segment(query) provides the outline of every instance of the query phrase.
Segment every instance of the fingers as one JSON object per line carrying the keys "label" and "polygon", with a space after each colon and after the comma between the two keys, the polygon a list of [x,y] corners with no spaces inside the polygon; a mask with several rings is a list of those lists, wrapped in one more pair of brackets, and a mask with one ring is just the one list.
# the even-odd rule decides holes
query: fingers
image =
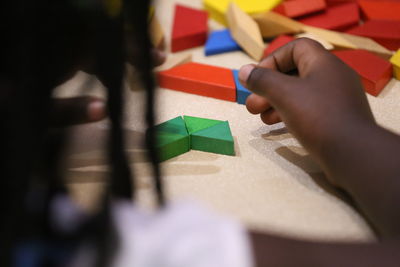
{"label": "fingers", "polygon": [[155,67],[158,66],[162,65],[166,60],[167,56],[165,52],[159,49],[153,48],[151,52],[152,52],[152,55]]}
{"label": "fingers", "polygon": [[251,114],[259,114],[268,110],[272,108],[272,107],[269,102],[265,97],[259,96],[255,94],[252,94],[247,98],[246,103],[246,107]]}
{"label": "fingers", "polygon": [[106,107],[105,102],[101,99],[93,97],[85,96],[87,97],[79,97],[60,99],[54,99],[53,102],[52,111],[50,117],[50,122],[51,126],[56,127],[61,127],[84,123],[95,122],[104,119],[106,116]]}
{"label": "fingers", "polygon": [[279,115],[276,110],[272,109],[270,109],[260,114],[261,119],[265,124],[272,125],[278,123],[282,121]]}

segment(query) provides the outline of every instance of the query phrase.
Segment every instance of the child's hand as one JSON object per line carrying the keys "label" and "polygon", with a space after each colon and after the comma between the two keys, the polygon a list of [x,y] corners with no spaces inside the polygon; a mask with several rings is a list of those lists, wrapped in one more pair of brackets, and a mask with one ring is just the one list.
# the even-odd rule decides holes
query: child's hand
{"label": "child's hand", "polygon": [[[374,119],[361,84],[356,73],[341,61],[316,42],[305,38],[294,41],[279,49],[261,62],[258,66],[252,65],[243,66],[240,71],[239,76],[242,84],[254,93],[249,96],[246,104],[249,111],[254,114],[260,114],[263,122],[267,124],[273,124],[281,121],[285,122],[290,132],[312,153],[320,153],[326,143],[350,131],[361,124],[374,124]],[[295,70],[299,71],[299,77],[284,74]]]}

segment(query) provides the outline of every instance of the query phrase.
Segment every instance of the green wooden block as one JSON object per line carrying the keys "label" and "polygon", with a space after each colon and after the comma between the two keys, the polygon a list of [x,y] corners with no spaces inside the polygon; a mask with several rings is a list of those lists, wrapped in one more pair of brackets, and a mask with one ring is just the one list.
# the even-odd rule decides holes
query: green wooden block
{"label": "green wooden block", "polygon": [[192,134],[201,130],[207,129],[220,123],[224,121],[208,119],[195,117],[189,116],[184,116],[184,122],[185,120],[187,130],[189,134]]}
{"label": "green wooden block", "polygon": [[188,133],[186,129],[185,123],[181,116],[173,119],[156,126],[155,126],[157,142],[156,146],[158,151],[159,157],[160,162],[167,160],[180,155],[189,151],[190,149],[190,138]]}
{"label": "green wooden block", "polygon": [[230,130],[229,123],[225,121],[218,124],[202,130],[196,132],[191,135],[191,148],[194,150],[209,152],[226,155],[235,155],[234,146],[234,141]]}

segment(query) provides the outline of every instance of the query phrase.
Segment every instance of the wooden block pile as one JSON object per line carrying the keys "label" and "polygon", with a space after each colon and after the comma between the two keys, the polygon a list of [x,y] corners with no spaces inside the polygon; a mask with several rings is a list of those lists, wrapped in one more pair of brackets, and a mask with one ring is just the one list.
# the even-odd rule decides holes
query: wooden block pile
{"label": "wooden block pile", "polygon": [[[355,70],[361,76],[365,91],[377,97],[394,75],[399,80],[399,52],[394,56],[395,51],[400,48],[400,1],[386,0],[282,0],[203,0],[205,10],[200,10],[176,4],[171,41],[172,53],[204,45],[205,56],[240,51],[246,53],[253,62],[257,62],[268,56],[280,47],[297,38],[304,37],[316,40]],[[237,71],[193,62],[186,61],[168,65],[170,66],[156,72],[160,87],[244,104],[250,92],[238,82]],[[228,27],[227,28],[209,33],[208,19],[213,19]]]}

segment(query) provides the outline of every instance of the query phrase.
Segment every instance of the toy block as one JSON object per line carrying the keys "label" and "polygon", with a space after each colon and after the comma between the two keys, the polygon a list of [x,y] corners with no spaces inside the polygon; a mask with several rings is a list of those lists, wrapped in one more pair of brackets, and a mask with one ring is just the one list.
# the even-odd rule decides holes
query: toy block
{"label": "toy block", "polygon": [[224,121],[196,117],[190,116],[186,116],[186,114],[183,118],[186,125],[186,128],[188,132],[190,135],[197,132],[211,127],[215,125],[219,124]]}
{"label": "toy block", "polygon": [[150,27],[150,35],[152,43],[155,48],[162,48],[164,44],[164,32],[158,19],[157,16],[153,15],[151,19],[149,27]]}
{"label": "toy block", "polygon": [[226,15],[229,4],[232,2],[236,3],[244,12],[251,15],[265,12],[271,10],[281,2],[281,0],[203,0],[203,4],[205,9],[209,12],[210,17],[223,25],[228,26],[228,23],[226,19]]}
{"label": "toy block", "polygon": [[305,32],[313,34],[325,40],[335,46],[335,48],[346,49],[362,49],[376,54],[383,58],[388,59],[392,56],[392,52],[369,38],[333,31],[328,30],[304,25],[303,28]]}
{"label": "toy block", "polygon": [[296,39],[291,36],[286,35],[282,35],[276,38],[271,42],[269,44],[265,49],[263,57],[265,58],[279,48]]}
{"label": "toy block", "polygon": [[330,43],[323,39],[311,33],[304,33],[296,35],[296,38],[308,38],[318,42],[327,50],[333,50],[334,48],[334,46]]}
{"label": "toy block", "polygon": [[318,12],[326,9],[327,6],[325,0],[294,0],[290,1],[285,1],[281,4],[276,7],[273,11],[288,17],[293,18],[294,18]]}
{"label": "toy block", "polygon": [[359,9],[357,3],[348,3],[334,6],[332,6],[326,9],[326,11],[321,13],[310,16],[303,18],[298,21],[302,23],[311,26],[332,30],[344,30],[359,23],[360,19]]}
{"label": "toy block", "polygon": [[251,92],[240,83],[238,75],[239,71],[237,70],[233,70],[233,73],[235,81],[236,87],[237,103],[242,104],[246,104],[246,101],[249,95],[252,94]]}
{"label": "toy block", "polygon": [[235,4],[231,3],[229,6],[227,13],[227,18],[229,26],[232,36],[243,49],[247,53],[254,59],[258,61],[262,58],[263,52],[265,47],[263,41],[259,28],[257,24],[250,16],[245,13]]}
{"label": "toy block", "polygon": [[190,150],[190,138],[188,132],[187,132],[185,123],[182,117],[177,117],[173,119],[156,126],[155,125],[156,138],[157,142],[156,144],[156,148],[158,152],[159,160],[161,162],[177,156],[187,152]]}
{"label": "toy block", "polygon": [[235,155],[234,145],[234,141],[230,129],[228,121],[223,121],[223,122],[208,128],[196,132],[191,135],[191,149],[196,150],[226,155]]}
{"label": "toy block", "polygon": [[303,25],[300,23],[294,20],[274,12],[265,12],[267,13],[260,14],[253,16],[254,19],[258,25],[261,32],[262,37],[266,38],[270,38],[278,36],[284,34],[293,34],[303,32]]}
{"label": "toy block", "polygon": [[205,46],[205,55],[208,56],[222,53],[236,51],[241,50],[240,46],[237,43],[232,37],[230,31],[226,29],[224,30],[215,31],[210,34]]}
{"label": "toy block", "polygon": [[369,20],[387,20],[400,21],[400,1],[385,1],[383,0],[379,1],[363,0],[359,0],[358,2],[362,12],[365,17]]}
{"label": "toy block", "polygon": [[160,72],[157,74],[159,85],[160,87],[210,97],[235,102],[236,100],[236,92],[234,80],[230,69],[190,62],[165,71]]}
{"label": "toy block", "polygon": [[188,53],[184,54],[179,54],[169,55],[167,58],[165,63],[155,68],[155,72],[158,72],[170,69],[175,67],[192,61],[192,54]]}
{"label": "toy block", "polygon": [[200,10],[190,8],[180,5],[176,5],[173,25],[172,36],[171,51],[175,52],[195,47],[204,45],[206,41],[207,37],[208,25],[208,16],[207,12]]}
{"label": "toy block", "polygon": [[374,40],[378,43],[390,50],[397,50],[400,46],[400,21],[394,21],[374,20],[370,20],[357,27],[347,31],[347,33],[361,36],[368,37]]}
{"label": "toy block", "polygon": [[341,51],[334,51],[333,53],[343,61],[357,72],[361,78],[364,88],[370,95],[377,96],[383,89],[390,80],[392,78],[393,72],[391,64],[387,61],[367,51],[361,50],[345,50]]}
{"label": "toy block", "polygon": [[390,60],[393,66],[394,76],[396,79],[400,80],[400,50],[398,50],[392,57]]}

